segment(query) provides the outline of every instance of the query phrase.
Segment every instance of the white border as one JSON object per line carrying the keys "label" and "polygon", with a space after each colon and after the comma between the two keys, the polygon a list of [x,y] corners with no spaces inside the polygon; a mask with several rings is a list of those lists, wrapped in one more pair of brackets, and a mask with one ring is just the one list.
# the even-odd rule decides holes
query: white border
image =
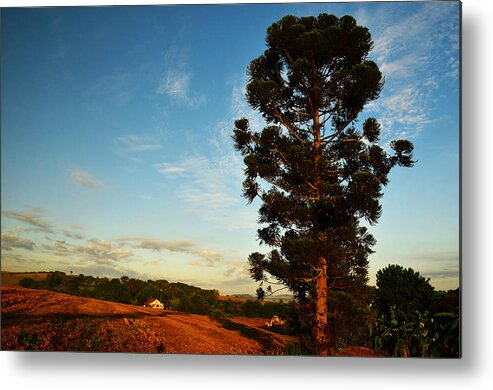
{"label": "white border", "polygon": [[[295,388],[360,389],[486,389],[493,383],[491,357],[493,353],[492,336],[492,294],[493,260],[491,255],[492,191],[492,163],[493,129],[490,118],[493,86],[491,70],[493,66],[491,44],[489,40],[493,37],[490,0],[463,0],[463,128],[463,211],[462,283],[463,291],[463,356],[462,360],[380,359],[340,358],[336,359],[209,356],[119,354],[0,352],[0,380],[4,389],[89,389],[93,388],[136,389],[164,388],[169,389],[275,389]],[[0,6],[30,6],[163,4],[163,1],[46,1],[0,0]],[[201,2],[181,0],[180,4],[196,4]],[[213,3],[230,3],[217,0]]]}

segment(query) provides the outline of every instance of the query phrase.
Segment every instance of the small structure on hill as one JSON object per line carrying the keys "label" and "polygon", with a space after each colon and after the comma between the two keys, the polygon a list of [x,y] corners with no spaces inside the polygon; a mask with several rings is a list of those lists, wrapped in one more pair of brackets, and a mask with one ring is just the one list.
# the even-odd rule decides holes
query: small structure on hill
{"label": "small structure on hill", "polygon": [[266,326],[268,327],[277,326],[281,326],[285,324],[285,320],[282,319],[276,315],[274,315],[270,320],[265,323]]}
{"label": "small structure on hill", "polygon": [[152,297],[150,299],[149,297],[143,306],[146,307],[161,309],[164,309],[164,305],[157,299]]}

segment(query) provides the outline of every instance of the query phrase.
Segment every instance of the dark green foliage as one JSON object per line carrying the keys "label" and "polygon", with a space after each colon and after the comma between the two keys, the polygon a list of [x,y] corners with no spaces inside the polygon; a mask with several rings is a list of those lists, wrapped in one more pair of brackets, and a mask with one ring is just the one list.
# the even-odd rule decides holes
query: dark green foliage
{"label": "dark green foliage", "polygon": [[412,315],[406,316],[397,309],[393,308],[389,314],[378,317],[370,327],[369,346],[377,350],[385,352],[390,356],[399,357],[460,357],[460,321],[457,313],[441,313],[431,314],[427,311],[423,312],[417,311]]}
{"label": "dark green foliage", "polygon": [[59,291],[62,283],[65,276],[65,273],[57,271],[53,272],[50,272],[47,276],[43,283],[46,287],[47,288],[54,291]]}
{"label": "dark green foliage", "polygon": [[370,288],[367,286],[362,286],[359,290],[354,289],[349,293],[343,290],[335,290],[330,292],[329,299],[331,303],[331,309],[329,317],[329,322],[332,331],[331,334],[333,345],[337,348],[341,348],[349,345],[354,346],[366,344],[369,336],[368,323],[369,318],[368,307],[371,303]]}
{"label": "dark green foliage", "polygon": [[398,308],[399,312],[408,317],[414,314],[416,310],[423,312],[430,310],[434,303],[435,299],[435,293],[434,289],[429,283],[429,279],[425,278],[410,268],[406,269],[398,265],[390,265],[378,271],[376,276],[377,280],[377,291],[375,297],[375,305],[378,311],[378,314],[389,315],[393,307]]}
{"label": "dark green foliage", "polygon": [[369,325],[369,345],[392,356],[441,357],[460,357],[460,330],[459,309],[460,299],[459,290],[444,291],[435,292],[429,281],[410,268],[406,269],[397,265],[390,265],[377,273],[377,288],[374,299],[373,312],[373,318]]}
{"label": "dark green foliage", "polygon": [[[263,115],[267,125],[262,131],[254,131],[246,118],[237,119],[233,133],[235,148],[244,156],[245,176],[242,195],[251,203],[256,197],[260,199],[258,240],[273,249],[269,254],[253,253],[248,258],[252,278],[262,283],[272,282],[288,286],[310,317],[317,310],[319,319],[330,314],[335,319],[335,311],[350,310],[358,293],[367,282],[368,257],[376,241],[359,220],[364,219],[371,224],[377,223],[382,211],[380,201],[391,169],[396,166],[412,167],[413,144],[405,140],[392,141],[390,147],[395,152],[391,155],[378,145],[380,125],[375,118],[367,118],[360,129],[356,128],[358,116],[367,103],[378,98],[383,85],[383,78],[376,64],[367,58],[373,44],[368,28],[357,25],[354,17],[322,14],[317,17],[286,16],[268,28],[266,40],[267,50],[249,64],[246,97],[249,104]],[[314,286],[323,273],[327,273],[327,290],[344,291],[348,307],[336,309],[329,301],[329,314],[320,304],[316,307],[309,302],[327,294],[321,282],[318,292]]]}
{"label": "dark green foliage", "polygon": [[111,279],[103,278],[100,282],[96,284],[94,291],[94,297],[100,299],[112,301],[122,303],[130,303],[131,299],[130,293],[120,281],[119,279]]}

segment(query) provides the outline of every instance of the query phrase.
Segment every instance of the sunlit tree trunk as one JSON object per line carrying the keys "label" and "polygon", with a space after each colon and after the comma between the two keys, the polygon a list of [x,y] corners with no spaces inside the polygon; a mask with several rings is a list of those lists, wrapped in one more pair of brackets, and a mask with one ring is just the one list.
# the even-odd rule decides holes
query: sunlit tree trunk
{"label": "sunlit tree trunk", "polygon": [[315,337],[320,356],[329,356],[328,342],[329,338],[327,325],[328,321],[327,287],[327,263],[326,259],[322,257],[319,264],[321,271],[320,275],[316,280],[316,322]]}

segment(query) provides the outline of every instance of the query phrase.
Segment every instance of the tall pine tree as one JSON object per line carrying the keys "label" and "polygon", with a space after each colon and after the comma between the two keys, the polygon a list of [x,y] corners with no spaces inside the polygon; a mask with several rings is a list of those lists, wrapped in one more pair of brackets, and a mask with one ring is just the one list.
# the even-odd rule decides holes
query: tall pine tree
{"label": "tall pine tree", "polygon": [[242,194],[251,202],[256,198],[261,199],[258,236],[261,243],[274,248],[269,254],[253,253],[249,256],[250,273],[256,281],[283,284],[293,292],[298,301],[310,308],[313,327],[314,354],[329,355],[330,341],[328,321],[328,295],[332,289],[350,290],[367,282],[368,257],[376,241],[360,223],[362,218],[371,224],[376,224],[382,212],[380,199],[390,171],[396,165],[411,167],[413,146],[408,140],[395,140],[390,143],[391,155],[378,145],[380,126],[375,118],[367,118],[357,130],[357,118],[367,103],[378,98],[383,86],[383,78],[378,66],[367,58],[373,44],[368,28],[357,25],[353,17],[322,14],[317,17],[286,16],[268,28],[266,40],[267,50],[251,62],[247,71],[249,78],[246,91],[247,103],[262,114],[267,125],[261,132],[253,131],[245,117],[236,121],[233,136],[235,147],[244,156],[245,176]]}

